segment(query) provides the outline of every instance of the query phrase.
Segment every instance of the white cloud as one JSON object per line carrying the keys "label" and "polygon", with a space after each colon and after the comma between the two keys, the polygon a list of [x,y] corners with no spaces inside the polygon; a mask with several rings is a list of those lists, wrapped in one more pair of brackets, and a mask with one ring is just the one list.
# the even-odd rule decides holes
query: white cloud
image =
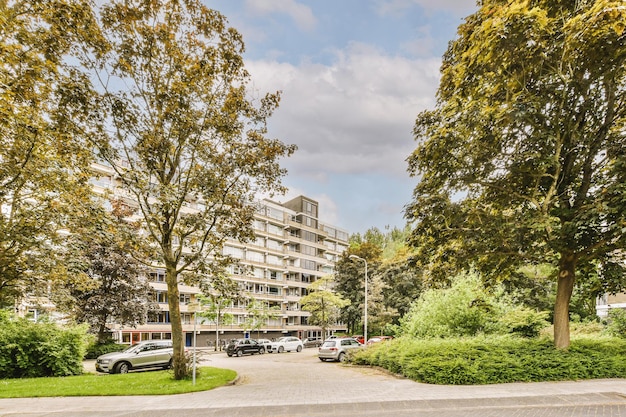
{"label": "white cloud", "polygon": [[293,0],[246,0],[246,6],[254,13],[267,14],[280,13],[285,14],[295,21],[296,25],[302,30],[307,31],[313,30],[317,23],[317,21],[310,7],[299,3]]}
{"label": "white cloud", "polygon": [[476,0],[380,0],[378,3],[378,11],[382,14],[397,14],[402,12],[413,5],[418,5],[428,11],[434,11],[451,12],[461,17],[473,12],[477,9],[477,4]]}
{"label": "white cloud", "polygon": [[295,155],[284,162],[291,175],[305,176],[318,182],[325,182],[330,174],[378,173],[392,177],[407,177],[405,160],[415,146],[411,132],[416,115],[422,110],[433,106],[435,93],[438,84],[440,60],[436,58],[417,60],[387,55],[371,47],[355,43],[344,51],[337,51],[334,63],[330,66],[318,64],[304,63],[298,66],[268,61],[250,61],[247,66],[252,75],[255,87],[261,92],[283,90],[281,105],[270,121],[270,134],[287,143],[296,143],[299,148]]}

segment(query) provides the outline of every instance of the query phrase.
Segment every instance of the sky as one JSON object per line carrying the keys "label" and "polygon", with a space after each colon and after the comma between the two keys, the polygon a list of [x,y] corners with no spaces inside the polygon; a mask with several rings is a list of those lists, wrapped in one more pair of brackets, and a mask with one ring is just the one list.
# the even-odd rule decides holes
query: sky
{"label": "sky", "polygon": [[281,91],[281,104],[270,119],[268,136],[299,147],[295,154],[280,161],[289,172],[282,182],[290,190],[285,196],[275,196],[271,199],[282,203],[302,194],[318,201],[320,222],[354,233],[363,233],[374,226],[384,232],[388,228],[405,227],[404,208],[411,200],[413,190],[418,180],[409,176],[406,159],[418,145],[411,132],[418,112],[434,107],[439,82],[441,57],[465,17],[477,10],[476,0],[202,0],[207,6],[224,14],[231,25],[242,34],[246,48],[243,59],[251,77],[251,96],[262,97],[265,93]]}

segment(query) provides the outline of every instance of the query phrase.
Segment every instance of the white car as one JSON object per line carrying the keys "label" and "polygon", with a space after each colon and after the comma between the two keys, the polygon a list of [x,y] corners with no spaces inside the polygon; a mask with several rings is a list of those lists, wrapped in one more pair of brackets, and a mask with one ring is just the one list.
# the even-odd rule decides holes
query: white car
{"label": "white car", "polygon": [[292,351],[301,352],[303,348],[303,344],[300,338],[289,336],[279,338],[277,341],[272,342],[270,346],[268,351],[280,353],[287,351]]}

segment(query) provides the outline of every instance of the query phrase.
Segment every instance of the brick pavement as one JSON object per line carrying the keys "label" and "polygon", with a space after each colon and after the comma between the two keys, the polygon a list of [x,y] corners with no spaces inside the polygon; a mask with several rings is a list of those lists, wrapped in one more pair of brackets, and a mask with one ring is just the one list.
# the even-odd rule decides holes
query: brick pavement
{"label": "brick pavement", "polygon": [[479,386],[445,386],[422,384],[388,374],[380,370],[322,362],[316,359],[316,349],[308,349],[302,352],[228,358],[224,353],[203,356],[202,365],[235,369],[240,376],[236,384],[205,392],[167,396],[98,397],[62,398],[0,399],[0,417],[75,416],[153,416],[156,412],[160,417],[179,416],[184,412],[185,417],[201,416],[272,416],[295,415],[319,416],[334,414],[344,416],[410,415],[448,417],[459,416],[605,416],[626,416],[626,380],[619,379],[547,383],[522,383]]}

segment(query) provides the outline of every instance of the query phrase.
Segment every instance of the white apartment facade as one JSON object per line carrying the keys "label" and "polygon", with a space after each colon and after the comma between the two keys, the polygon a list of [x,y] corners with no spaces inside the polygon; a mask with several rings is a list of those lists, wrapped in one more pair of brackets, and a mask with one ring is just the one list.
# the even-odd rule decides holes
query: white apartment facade
{"label": "white apartment facade", "polygon": [[[225,310],[234,318],[233,323],[219,326],[204,319],[200,315],[195,319],[196,297],[200,292],[199,288],[179,284],[182,320],[187,345],[192,346],[195,329],[197,346],[213,346],[217,337],[222,342],[232,338],[247,337],[274,339],[288,334],[302,338],[311,337],[321,337],[321,328],[308,324],[309,313],[301,310],[300,299],[307,294],[309,285],[318,279],[334,272],[334,265],[341,253],[348,248],[348,231],[321,222],[319,218],[320,208],[318,202],[305,196],[300,196],[285,203],[263,200],[259,202],[253,225],[256,237],[253,242],[246,243],[230,240],[224,246],[224,253],[236,259],[238,263],[229,267],[228,273],[240,286],[246,296],[262,303],[272,311],[272,317],[251,332],[246,326],[248,313],[247,301],[236,302]],[[142,340],[171,338],[165,271],[161,268],[155,268],[149,275],[150,283],[154,290],[154,301],[158,304],[160,311],[149,316],[146,324],[133,328],[110,324],[114,337],[123,343],[135,343]],[[123,197],[123,191],[117,189],[113,169],[103,165],[96,167],[92,183],[97,194],[107,192]],[[339,323],[330,331],[346,331],[346,326]]]}

